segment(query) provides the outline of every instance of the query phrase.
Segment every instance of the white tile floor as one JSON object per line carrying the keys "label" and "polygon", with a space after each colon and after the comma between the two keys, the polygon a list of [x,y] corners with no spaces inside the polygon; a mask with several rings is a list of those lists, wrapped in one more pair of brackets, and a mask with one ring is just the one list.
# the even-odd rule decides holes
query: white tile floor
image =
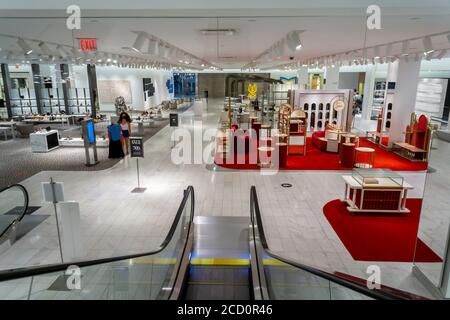
{"label": "white tile floor", "polygon": [[[426,291],[411,274],[412,263],[383,263],[354,261],[324,216],[322,207],[329,201],[343,196],[344,185],[341,179],[342,172],[322,171],[283,171],[273,176],[265,176],[255,171],[237,171],[209,170],[205,164],[191,165],[173,165],[170,154],[172,144],[170,140],[171,128],[166,127],[145,143],[145,159],[140,161],[142,185],[148,188],[144,194],[133,194],[129,192],[137,185],[135,159],[125,159],[111,169],[93,172],[68,172],[48,171],[40,173],[22,182],[30,192],[31,205],[43,205],[37,214],[52,214],[52,206],[41,203],[41,182],[46,181],[51,177],[56,181],[64,182],[66,198],[80,203],[81,211],[83,244],[85,252],[83,259],[88,259],[143,252],[156,248],[166,234],[182,198],[183,189],[189,185],[194,185],[196,198],[196,215],[249,216],[249,192],[252,185],[256,186],[271,248],[284,256],[325,269],[342,272],[365,278],[367,265],[376,264],[382,268],[382,284],[421,294],[427,295]],[[0,269],[59,262],[55,222],[53,215],[0,256]],[[425,173],[413,173],[403,172],[405,179],[415,187],[410,197],[421,197],[425,180]],[[210,102],[207,114],[202,118],[204,129],[217,126],[218,112],[221,104]],[[190,110],[181,115],[181,126],[192,131],[194,115]],[[279,185],[285,182],[293,183],[293,187],[287,190]]]}

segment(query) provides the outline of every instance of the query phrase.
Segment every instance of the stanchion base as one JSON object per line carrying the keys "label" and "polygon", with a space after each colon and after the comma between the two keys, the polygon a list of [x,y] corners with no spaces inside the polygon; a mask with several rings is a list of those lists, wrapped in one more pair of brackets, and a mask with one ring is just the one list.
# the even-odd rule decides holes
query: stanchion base
{"label": "stanchion base", "polygon": [[131,192],[132,193],[144,193],[146,189],[147,188],[139,188],[138,187],[134,188]]}

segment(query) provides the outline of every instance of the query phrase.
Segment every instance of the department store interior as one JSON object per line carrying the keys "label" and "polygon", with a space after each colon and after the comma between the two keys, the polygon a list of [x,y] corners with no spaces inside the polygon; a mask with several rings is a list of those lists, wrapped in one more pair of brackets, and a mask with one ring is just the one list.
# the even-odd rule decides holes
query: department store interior
{"label": "department store interior", "polygon": [[[450,132],[448,126],[450,106],[450,3],[446,1],[367,1],[253,1],[206,4],[202,1],[112,1],[106,10],[100,1],[39,1],[27,1],[0,4],[0,299],[53,300],[369,300],[441,300],[450,298]],[[70,287],[67,274],[80,274],[81,286]]]}

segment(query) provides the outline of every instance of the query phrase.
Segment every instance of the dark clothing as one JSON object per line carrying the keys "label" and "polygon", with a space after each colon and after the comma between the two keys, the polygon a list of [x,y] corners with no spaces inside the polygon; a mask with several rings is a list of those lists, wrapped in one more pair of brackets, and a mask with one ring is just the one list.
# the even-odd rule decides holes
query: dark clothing
{"label": "dark clothing", "polygon": [[122,145],[120,140],[116,141],[110,140],[109,143],[109,153],[108,158],[113,159],[119,158],[123,158],[125,156],[123,150]]}
{"label": "dark clothing", "polygon": [[121,126],[118,124],[112,124],[108,126],[109,146],[109,153],[108,158],[123,158],[124,154],[121,141]]}

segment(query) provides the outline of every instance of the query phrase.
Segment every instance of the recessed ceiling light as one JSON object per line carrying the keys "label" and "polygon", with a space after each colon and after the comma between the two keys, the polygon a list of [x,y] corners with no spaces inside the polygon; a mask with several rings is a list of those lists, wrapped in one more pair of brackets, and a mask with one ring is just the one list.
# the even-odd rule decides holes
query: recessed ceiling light
{"label": "recessed ceiling light", "polygon": [[410,20],[421,20],[421,17],[411,17]]}

